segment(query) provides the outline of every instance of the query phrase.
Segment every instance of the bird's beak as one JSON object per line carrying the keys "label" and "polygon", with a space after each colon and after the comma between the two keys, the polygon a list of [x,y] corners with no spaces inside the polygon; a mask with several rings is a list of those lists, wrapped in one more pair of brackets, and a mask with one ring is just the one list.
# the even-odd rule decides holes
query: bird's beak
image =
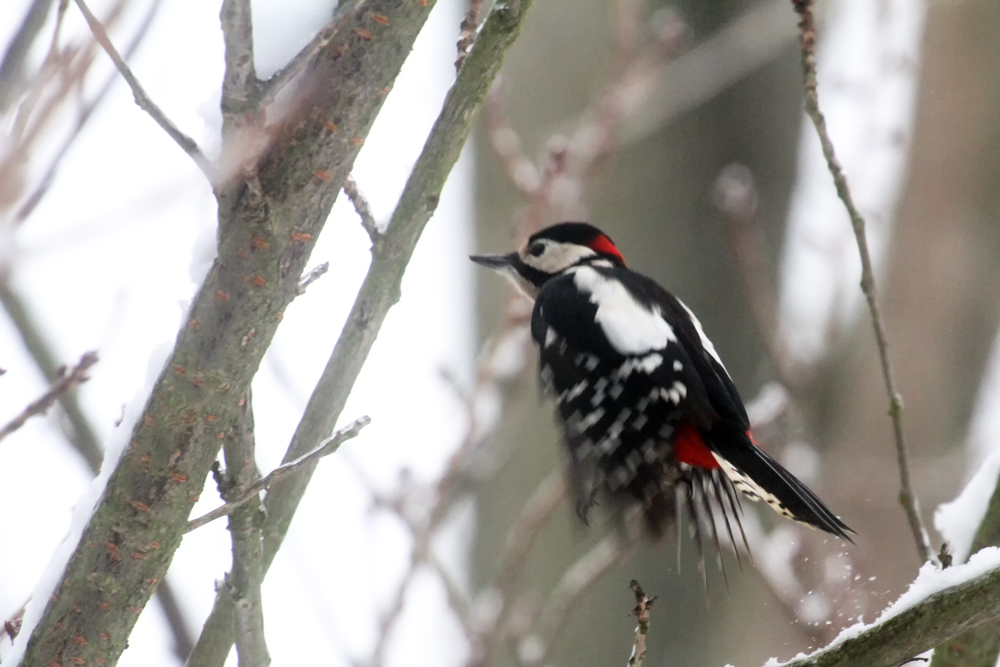
{"label": "bird's beak", "polygon": [[486,255],[471,255],[470,258],[473,262],[497,271],[504,272],[510,269],[518,258],[518,254],[515,252],[505,255],[498,255],[494,254]]}

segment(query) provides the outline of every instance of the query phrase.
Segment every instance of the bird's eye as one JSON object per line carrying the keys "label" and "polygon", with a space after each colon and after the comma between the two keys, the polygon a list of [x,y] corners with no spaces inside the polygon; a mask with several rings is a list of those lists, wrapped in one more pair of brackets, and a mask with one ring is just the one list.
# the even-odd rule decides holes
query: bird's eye
{"label": "bird's eye", "polygon": [[536,257],[540,257],[544,252],[546,247],[544,243],[540,242],[536,242],[529,247],[528,251],[530,255]]}

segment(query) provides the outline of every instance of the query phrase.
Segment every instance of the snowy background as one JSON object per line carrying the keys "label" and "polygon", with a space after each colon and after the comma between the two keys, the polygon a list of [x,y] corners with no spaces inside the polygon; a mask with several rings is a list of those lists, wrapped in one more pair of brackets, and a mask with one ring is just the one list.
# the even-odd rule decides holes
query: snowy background
{"label": "snowy background", "polygon": [[[264,586],[267,639],[274,664],[295,664],[323,656],[336,665],[358,663],[373,651],[380,621],[408,564],[410,535],[393,516],[373,507],[371,490],[388,491],[407,479],[430,483],[467,431],[465,407],[444,375],[471,386],[475,361],[474,274],[466,255],[473,250],[473,156],[469,149],[453,174],[404,279],[402,301],[391,311],[344,413],[344,422],[369,413],[373,424],[320,467]],[[78,395],[101,440],[109,440],[126,411],[141,408],[212,252],[215,234],[215,201],[200,171],[133,102],[125,83],[119,79],[62,162],[52,187],[25,223],[0,218],[0,271],[30,306],[61,363],[73,364],[85,351],[98,350],[101,359]],[[825,14],[820,52],[821,98],[840,157],[869,225],[877,273],[882,279],[902,189],[906,181],[926,6],[917,0],[839,0]],[[316,246],[309,266],[330,260],[331,270],[291,306],[253,384],[259,466],[266,472],[278,463],[367,269],[369,241],[349,203],[342,197]],[[807,363],[823,355],[830,331],[867,317],[857,289],[857,253],[847,220],[836,199],[811,129],[805,122],[780,263],[780,331],[794,358]],[[10,618],[27,601],[69,528],[74,507],[87,492],[93,476],[81,457],[66,445],[56,409],[48,418],[34,418],[0,445],[0,618]],[[379,221],[385,223],[454,75],[455,40],[464,7],[454,0],[438,2],[353,169]],[[164,2],[130,65],[149,93],[173,121],[211,154],[218,150],[219,88],[223,67],[218,2]],[[964,495],[936,512],[934,524],[955,549],[957,561],[968,559],[972,533],[996,482],[999,459],[992,453],[1000,439],[1000,338],[976,399],[966,444],[966,478],[979,471]],[[467,648],[437,577],[418,576],[387,656],[389,664],[461,664]],[[230,566],[229,537],[221,521],[186,536],[169,572],[195,636],[215,597],[214,584]],[[257,0],[254,4],[257,72],[266,77],[296,52],[329,17],[332,3]],[[0,423],[5,423],[47,388],[10,321],[0,317]],[[143,613],[121,665],[177,665],[160,607],[152,602]],[[474,519],[471,506],[437,545],[458,583],[468,587]],[[924,572],[897,612],[910,600],[997,561],[992,551],[944,580]],[[55,130],[32,151],[27,181],[35,184],[63,139]],[[128,42],[150,6],[142,0],[132,1],[110,35],[118,43]],[[0,45],[10,41],[29,0],[6,0],[0,14]],[[780,562],[795,537],[774,531],[761,558],[765,576],[768,562]],[[100,52],[83,94],[94,93],[114,70]],[[89,33],[73,6],[63,29],[63,41],[83,41]],[[221,502],[209,487],[192,514],[199,515]],[[785,453],[811,462],[818,456],[807,442]],[[91,8],[102,17],[112,4],[95,0]],[[909,62],[910,68],[878,67],[886,62]],[[67,111],[53,126],[73,122]],[[11,645],[2,638],[0,659]]]}
{"label": "snowy background", "polygon": [[[471,243],[471,193],[466,157],[453,175],[404,279],[402,301],[392,310],[344,412],[345,422],[367,413],[373,424],[320,467],[264,587],[269,648],[275,664],[296,664],[325,654],[341,662],[371,653],[379,618],[404,568],[406,530],[371,508],[371,495],[354,470],[383,490],[393,487],[402,471],[419,481],[434,479],[465,430],[464,413],[442,373],[468,382],[473,358]],[[72,365],[84,351],[97,350],[101,358],[79,393],[84,408],[102,439],[110,436],[126,405],[141,407],[175,335],[215,241],[215,203],[208,184],[190,159],[133,103],[127,86],[119,79],[62,163],[52,189],[28,221],[16,229],[6,220],[0,250],[12,285],[30,305],[61,361]],[[366,272],[370,242],[349,202],[341,196],[315,248],[310,266],[329,260],[332,269],[290,307],[253,384],[259,466],[266,471],[278,464]],[[32,420],[0,446],[0,505],[9,509],[0,518],[0,617],[9,618],[25,603],[70,524],[72,510],[93,478],[84,461],[66,444],[54,417]],[[380,223],[386,221],[453,77],[454,46],[462,10],[447,0],[437,6],[380,115],[353,172]],[[129,65],[168,117],[209,151],[218,150],[219,100],[223,64],[218,2],[165,2]],[[215,597],[214,583],[230,567],[229,534],[220,520],[185,537],[170,573],[195,636]],[[266,77],[302,47],[330,17],[332,2],[283,3],[267,0],[253,3],[258,73]],[[455,664],[461,645],[448,622],[441,591],[427,581],[414,588],[422,613],[407,616],[388,656],[418,653],[434,664]],[[8,319],[0,319],[0,422],[5,423],[46,388]],[[176,665],[159,605],[153,601],[141,617],[122,665]],[[12,0],[0,12],[0,43],[6,44],[30,3]],[[136,0],[111,35],[119,44],[128,40],[149,6]],[[65,40],[82,40],[88,33],[78,11],[71,6],[64,31]],[[102,52],[86,87],[94,90],[113,69]],[[221,503],[210,486],[192,513],[197,516]],[[40,170],[59,139],[56,132],[31,161]],[[447,550],[457,565],[467,544],[457,534]],[[93,2],[90,8],[101,17],[112,3]]]}

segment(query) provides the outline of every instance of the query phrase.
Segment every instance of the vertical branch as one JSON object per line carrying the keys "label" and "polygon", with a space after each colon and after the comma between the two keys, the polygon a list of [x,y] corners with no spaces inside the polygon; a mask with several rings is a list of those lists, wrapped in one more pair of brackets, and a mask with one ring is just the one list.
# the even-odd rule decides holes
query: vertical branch
{"label": "vertical branch", "polygon": [[109,56],[132,90],[136,104],[150,115],[160,126],[194,161],[212,184],[216,179],[216,169],[209,159],[205,156],[195,141],[177,128],[157,105],[152,101],[110,40],[104,27],[91,11],[84,0],[74,0],[87,22],[95,38]]}
{"label": "vertical branch", "polygon": [[885,383],[890,403],[889,413],[892,421],[901,485],[899,499],[905,511],[918,553],[923,562],[937,562],[930,545],[929,537],[921,518],[918,500],[912,489],[908,452],[902,428],[903,401],[897,387],[893,368],[889,354],[888,343],[877,298],[874,277],[865,229],[865,220],[856,207],[844,173],[835,153],[818,100],[815,47],[816,31],[813,12],[814,0],[791,0],[799,18],[800,42],[806,112],[816,129],[829,170],[833,178],[838,195],[847,209],[858,246],[862,265],[861,288],[866,299],[872,320]]}
{"label": "vertical branch", "polygon": [[[260,527],[263,517],[259,498],[255,498],[234,510],[230,516],[228,528],[231,534],[233,559],[232,569],[224,582],[235,608],[235,640],[239,667],[266,667],[271,663],[264,637],[261,585],[263,578],[263,553]],[[255,440],[251,397],[249,392],[241,402],[240,434],[224,442],[224,452],[226,464],[226,487],[223,491],[225,500],[242,495],[259,477],[255,461]]]}
{"label": "vertical branch", "polygon": [[649,629],[650,610],[656,598],[648,598],[637,580],[631,580],[630,587],[634,594],[636,605],[632,612],[632,616],[637,620],[633,650],[628,662],[628,667],[642,667],[646,656],[646,639]]}

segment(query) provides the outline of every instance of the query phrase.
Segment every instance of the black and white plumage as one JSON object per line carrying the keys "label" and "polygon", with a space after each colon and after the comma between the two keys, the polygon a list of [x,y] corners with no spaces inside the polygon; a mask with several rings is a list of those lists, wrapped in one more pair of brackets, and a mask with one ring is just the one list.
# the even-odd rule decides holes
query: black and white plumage
{"label": "black and white plumage", "polygon": [[[561,223],[535,233],[519,251],[504,255],[472,256],[475,262],[505,273],[535,301],[531,322],[531,335],[539,347],[541,380],[556,402],[565,433],[570,477],[577,492],[579,513],[584,520],[596,496],[603,495],[622,508],[639,502],[651,533],[659,535],[685,504],[694,518],[713,515],[712,506],[721,511],[732,540],[731,519],[740,524],[734,487],[753,500],[762,500],[785,516],[848,540],[850,530],[814,493],[756,445],[751,434],[749,420],[738,391],[695,315],[678,299],[649,278],[629,269],[609,236],[586,223]],[[714,520],[708,520],[718,540]]]}

